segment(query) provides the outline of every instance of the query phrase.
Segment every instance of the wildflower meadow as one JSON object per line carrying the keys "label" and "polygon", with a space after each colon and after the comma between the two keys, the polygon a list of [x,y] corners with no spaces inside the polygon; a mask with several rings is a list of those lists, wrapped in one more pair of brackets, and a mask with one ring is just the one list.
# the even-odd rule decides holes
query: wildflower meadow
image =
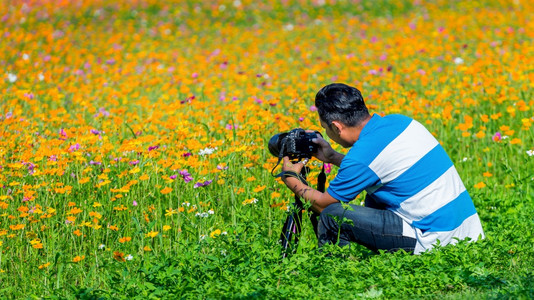
{"label": "wildflower meadow", "polygon": [[[0,298],[185,299],[265,298],[269,299],[440,298],[534,299],[534,2],[521,0],[453,1],[327,0],[287,0],[283,1],[221,0],[196,1],[180,0],[2,0],[0,10]],[[447,150],[474,201],[487,238],[474,244],[464,241],[419,255],[403,253],[373,253],[357,244],[343,249],[330,244],[320,251],[309,220],[303,220],[301,241],[295,252],[282,260],[278,239],[294,195],[270,173],[278,160],[268,152],[267,143],[274,134],[298,128],[322,131],[314,103],[315,94],[323,85],[339,81],[359,88],[372,114],[405,114],[424,124]],[[315,186],[322,164],[312,158],[308,180]],[[337,167],[326,168],[328,181],[335,177]]]}

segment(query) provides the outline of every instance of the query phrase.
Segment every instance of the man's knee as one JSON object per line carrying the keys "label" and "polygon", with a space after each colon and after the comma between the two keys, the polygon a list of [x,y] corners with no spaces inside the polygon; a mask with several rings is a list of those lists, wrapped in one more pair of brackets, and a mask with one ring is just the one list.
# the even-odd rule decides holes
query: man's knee
{"label": "man's knee", "polygon": [[332,217],[338,215],[338,213],[342,207],[341,203],[338,202],[336,203],[331,204],[324,209],[323,210],[320,214],[320,221],[325,224],[327,224],[332,221]]}

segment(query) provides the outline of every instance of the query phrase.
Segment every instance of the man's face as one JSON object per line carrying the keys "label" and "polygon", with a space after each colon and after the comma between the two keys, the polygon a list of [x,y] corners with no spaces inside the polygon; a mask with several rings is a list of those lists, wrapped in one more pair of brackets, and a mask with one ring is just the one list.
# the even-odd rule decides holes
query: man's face
{"label": "man's face", "polygon": [[321,125],[325,130],[326,135],[332,140],[337,143],[341,145],[343,145],[343,144],[338,133],[332,128],[333,126],[334,125],[330,125],[330,126],[320,118],[320,123]]}

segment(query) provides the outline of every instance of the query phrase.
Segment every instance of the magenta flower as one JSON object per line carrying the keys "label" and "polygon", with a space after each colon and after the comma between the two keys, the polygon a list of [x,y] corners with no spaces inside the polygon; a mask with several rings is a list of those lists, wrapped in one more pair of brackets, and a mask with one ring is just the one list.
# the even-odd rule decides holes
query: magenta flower
{"label": "magenta flower", "polygon": [[108,117],[109,117],[110,113],[105,110],[105,108],[100,108],[98,113],[93,116],[96,117],[101,116]]}
{"label": "magenta flower", "polygon": [[132,160],[134,161],[130,161],[129,164],[132,165],[137,165],[139,162],[139,160]]}
{"label": "magenta flower", "polygon": [[60,129],[60,134],[62,137],[61,136],[60,140],[64,140],[64,142],[67,138],[67,135],[65,131],[63,130],[65,129]]}
{"label": "magenta flower", "polygon": [[134,199],[132,205],[135,206],[139,205],[138,204]]}
{"label": "magenta flower", "polygon": [[95,135],[101,134],[99,133],[101,132],[95,129],[91,129],[90,132]]}
{"label": "magenta flower", "polygon": [[206,180],[208,181],[201,182],[197,182],[194,186],[194,188],[203,187],[208,185],[212,183],[212,180]]}
{"label": "magenta flower", "polygon": [[332,166],[330,163],[325,163],[324,165],[325,169],[325,173],[329,174],[330,172],[331,174]]}
{"label": "magenta flower", "polygon": [[155,145],[157,146],[150,146],[148,149],[149,152],[153,150],[155,150],[159,148],[159,145]]}
{"label": "magenta flower", "polygon": [[193,179],[191,175],[188,171],[184,169],[185,170],[182,170],[178,173],[182,176],[183,180],[187,183],[193,180]]}
{"label": "magenta flower", "polygon": [[217,169],[220,170],[224,170],[228,169],[228,166],[218,165],[217,164]]}
{"label": "magenta flower", "polygon": [[80,147],[81,146],[77,143],[75,144],[70,146],[68,151],[71,152],[78,150]]}
{"label": "magenta flower", "polygon": [[175,178],[176,180],[177,176],[175,173],[173,176],[172,174],[169,178],[174,180]]}

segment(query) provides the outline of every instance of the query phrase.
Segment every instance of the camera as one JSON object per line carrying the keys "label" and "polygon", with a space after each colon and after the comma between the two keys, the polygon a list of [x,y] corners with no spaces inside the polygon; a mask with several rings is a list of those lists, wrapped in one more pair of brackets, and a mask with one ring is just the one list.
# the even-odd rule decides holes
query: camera
{"label": "camera", "polygon": [[306,132],[304,129],[296,128],[288,132],[276,134],[269,140],[268,147],[269,150],[272,155],[280,158],[284,156],[287,156],[291,159],[311,158],[313,153],[317,152],[317,144],[313,143],[312,140],[317,137],[318,132]]}

